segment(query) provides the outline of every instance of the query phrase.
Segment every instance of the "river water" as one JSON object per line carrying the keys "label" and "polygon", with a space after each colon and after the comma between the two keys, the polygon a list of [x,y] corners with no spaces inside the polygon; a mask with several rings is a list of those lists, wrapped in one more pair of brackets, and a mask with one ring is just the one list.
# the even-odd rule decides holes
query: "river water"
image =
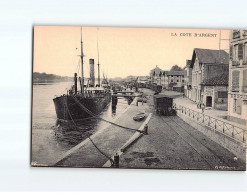
{"label": "river water", "polygon": [[[76,121],[76,125],[80,127],[81,130],[78,130],[72,122],[58,122],[57,120],[53,99],[55,95],[61,95],[66,93],[66,88],[70,88],[73,82],[61,82],[57,83],[53,83],[47,84],[48,83],[33,84],[33,95],[32,118],[32,163],[39,165],[52,165],[60,157],[67,151],[79,143],[86,139],[86,138],[105,126],[107,123],[103,121],[95,119],[89,119]],[[111,103],[107,106],[100,116],[105,119],[109,120],[113,119],[119,115],[128,107],[128,102],[124,99],[119,99],[116,110],[112,109]]]}

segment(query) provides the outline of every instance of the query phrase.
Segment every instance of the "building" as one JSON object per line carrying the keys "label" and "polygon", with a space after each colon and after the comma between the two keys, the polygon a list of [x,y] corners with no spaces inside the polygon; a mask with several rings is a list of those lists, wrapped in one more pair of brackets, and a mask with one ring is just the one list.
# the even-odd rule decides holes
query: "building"
{"label": "building", "polygon": [[191,60],[186,60],[186,67],[184,68],[185,72],[184,79],[184,90],[185,96],[189,98],[190,99],[191,99],[192,85],[192,68],[190,67],[191,63]]}
{"label": "building", "polygon": [[229,73],[227,72],[225,72],[220,75],[216,76],[212,78],[206,79],[201,83],[202,99],[202,103],[207,107],[211,107],[215,109],[222,110],[227,110],[228,108],[228,83]]}
{"label": "building", "polygon": [[139,88],[143,88],[147,86],[146,85],[149,81],[149,77],[147,76],[138,76],[137,81],[137,85]]}
{"label": "building", "polygon": [[161,85],[161,81],[163,70],[161,70],[156,64],[156,67],[150,71],[151,84],[154,84]]}
{"label": "building", "polygon": [[191,100],[201,104],[203,95],[201,91],[201,84],[204,80],[212,78],[217,76],[220,75],[225,72],[229,72],[229,54],[223,50],[217,50],[203,49],[195,48],[193,52],[190,68],[192,68],[192,83]]}
{"label": "building", "polygon": [[185,71],[183,70],[181,71],[169,71],[167,72],[168,80],[168,84],[169,88],[167,88],[174,91],[183,92],[184,92],[184,77]]}
{"label": "building", "polygon": [[229,72],[229,83],[228,104],[228,115],[229,119],[243,124],[246,124],[247,111],[247,30],[233,30],[232,32],[231,30],[230,41],[230,49]]}
{"label": "building", "polygon": [[184,88],[184,76],[185,72],[184,70],[180,71],[164,71],[157,66],[155,68],[150,71],[150,76],[151,84],[157,85],[161,85],[163,89],[173,90],[176,91],[183,92]]}
{"label": "building", "polygon": [[163,71],[161,78],[161,84],[163,89],[168,89],[169,85],[168,76],[168,72],[170,71]]}

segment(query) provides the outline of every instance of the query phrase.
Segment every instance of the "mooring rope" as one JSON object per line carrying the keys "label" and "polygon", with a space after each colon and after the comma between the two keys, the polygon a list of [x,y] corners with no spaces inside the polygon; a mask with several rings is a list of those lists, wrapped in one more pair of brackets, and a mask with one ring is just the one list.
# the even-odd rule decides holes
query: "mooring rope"
{"label": "mooring rope", "polygon": [[[94,142],[91,138],[91,137],[86,134],[86,136],[91,142],[96,149],[103,155],[108,159],[109,159],[112,165],[113,165],[114,162],[113,161],[111,157],[110,157],[101,150]],[[65,104],[68,112],[73,123],[76,128],[81,129],[83,128],[78,127],[73,119],[68,107],[67,104]]]}
{"label": "mooring rope", "polygon": [[144,132],[142,131],[141,131],[138,129],[131,128],[119,125],[113,122],[107,120],[103,118],[99,117],[99,115],[97,115],[92,112],[79,102],[79,101],[76,97],[72,96],[76,102],[77,102],[80,107],[88,113],[96,118],[98,118],[113,125],[120,127],[124,129],[126,129],[139,132],[142,133]]}

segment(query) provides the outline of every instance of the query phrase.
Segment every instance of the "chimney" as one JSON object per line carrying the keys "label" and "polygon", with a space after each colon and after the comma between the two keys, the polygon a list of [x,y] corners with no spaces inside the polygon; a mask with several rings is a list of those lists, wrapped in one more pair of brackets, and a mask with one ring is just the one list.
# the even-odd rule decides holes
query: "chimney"
{"label": "chimney", "polygon": [[90,86],[95,86],[95,78],[94,63],[94,59],[89,59],[90,69]]}

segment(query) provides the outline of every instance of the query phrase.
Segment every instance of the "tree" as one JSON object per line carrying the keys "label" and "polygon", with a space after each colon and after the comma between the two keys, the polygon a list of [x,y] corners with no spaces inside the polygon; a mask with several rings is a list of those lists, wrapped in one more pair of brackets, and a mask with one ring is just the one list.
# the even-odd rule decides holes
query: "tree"
{"label": "tree", "polygon": [[182,71],[183,69],[177,65],[173,65],[170,71]]}

